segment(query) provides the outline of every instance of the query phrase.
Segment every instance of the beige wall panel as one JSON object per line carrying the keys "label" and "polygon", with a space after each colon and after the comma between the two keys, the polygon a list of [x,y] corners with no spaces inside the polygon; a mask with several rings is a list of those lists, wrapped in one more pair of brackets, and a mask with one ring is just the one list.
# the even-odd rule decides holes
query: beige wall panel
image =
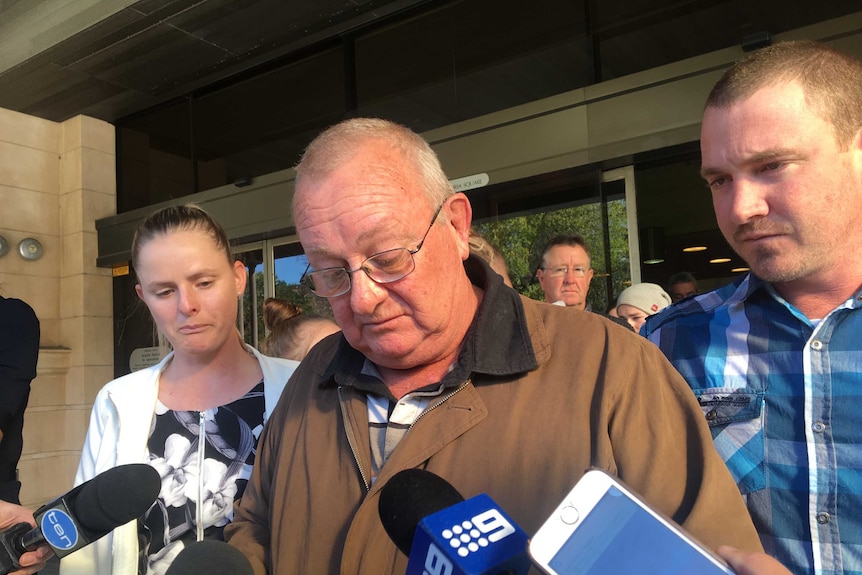
{"label": "beige wall panel", "polygon": [[64,318],[85,316],[104,317],[112,318],[113,312],[112,300],[104,295],[113,288],[109,277],[86,274],[78,274],[60,279],[60,317]]}
{"label": "beige wall panel", "polygon": [[[65,277],[81,273],[97,273],[96,269],[96,260],[98,251],[97,244],[97,234],[90,232],[69,233],[65,238],[64,241],[60,272],[62,277]],[[101,273],[105,273],[103,269]]]}
{"label": "beige wall panel", "polygon": [[[78,116],[72,120],[79,119],[81,133],[80,140],[82,143],[82,147],[111,155],[115,155],[116,151],[116,142],[114,126],[102,120],[84,116]],[[66,149],[71,148],[70,142],[66,142]]]}
{"label": "beige wall panel", "polygon": [[79,147],[64,152],[60,159],[60,194],[65,194],[72,193],[79,190],[83,187],[82,183],[83,179],[82,170],[82,149]]}
{"label": "beige wall panel", "polygon": [[86,190],[94,190],[104,194],[116,196],[116,159],[114,153],[107,153],[99,151],[84,149],[82,160],[82,187]]}
{"label": "beige wall panel", "polygon": [[70,353],[68,349],[46,349],[44,344],[39,353],[37,368],[37,376],[31,384],[31,392],[29,402],[29,408],[61,405],[66,403],[65,381],[69,367],[69,359]]}
{"label": "beige wall panel", "polygon": [[17,240],[13,246],[9,231],[14,231],[18,240],[29,237],[57,234],[59,225],[59,217],[56,194],[48,192],[35,192],[27,189],[0,185],[0,205],[6,207],[0,211],[0,229],[10,244],[10,248],[17,247]]}
{"label": "beige wall panel", "polygon": [[20,479],[22,483],[21,496],[22,504],[34,509],[69,490],[73,485],[74,477],[80,455],[80,446],[75,453],[46,453],[37,458],[22,459],[20,469]]}
{"label": "beige wall panel", "polygon": [[60,126],[56,123],[13,111],[2,109],[0,113],[0,141],[19,145],[30,148],[47,151],[59,156],[59,144]]}
{"label": "beige wall panel", "polygon": [[0,185],[15,187],[28,190],[51,193],[57,193],[58,187],[59,165],[57,152],[49,152],[0,141]]}

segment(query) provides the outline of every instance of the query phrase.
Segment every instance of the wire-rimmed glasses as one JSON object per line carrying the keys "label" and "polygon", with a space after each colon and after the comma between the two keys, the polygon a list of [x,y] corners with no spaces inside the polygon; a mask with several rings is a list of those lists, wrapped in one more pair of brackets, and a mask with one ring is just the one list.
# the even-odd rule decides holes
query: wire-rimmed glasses
{"label": "wire-rimmed glasses", "polygon": [[379,284],[384,284],[394,282],[405,277],[414,271],[415,265],[414,255],[421,249],[445,202],[445,200],[436,210],[430,224],[415,249],[411,250],[407,248],[395,248],[374,254],[364,260],[358,268],[351,270],[341,267],[332,267],[309,271],[310,263],[299,282],[306,286],[316,295],[328,298],[334,298],[348,293],[351,289],[351,275],[355,272],[361,270],[373,281]]}

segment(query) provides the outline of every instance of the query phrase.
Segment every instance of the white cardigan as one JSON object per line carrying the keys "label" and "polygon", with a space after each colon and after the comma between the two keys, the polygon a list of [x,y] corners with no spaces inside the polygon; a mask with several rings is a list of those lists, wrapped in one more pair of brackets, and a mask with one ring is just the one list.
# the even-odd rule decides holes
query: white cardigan
{"label": "white cardigan", "polygon": [[[95,400],[75,481],[76,486],[106,470],[122,464],[146,462],[148,437],[157,400],[159,376],[172,356],[172,352],[155,366],[137,371],[109,382],[100,391]],[[133,520],[97,541],[63,558],[60,564],[60,575],[137,575],[138,553],[137,520]],[[250,346],[245,348],[257,358],[263,373],[265,404],[264,422],[274,408],[285,385],[299,362],[265,356]]]}

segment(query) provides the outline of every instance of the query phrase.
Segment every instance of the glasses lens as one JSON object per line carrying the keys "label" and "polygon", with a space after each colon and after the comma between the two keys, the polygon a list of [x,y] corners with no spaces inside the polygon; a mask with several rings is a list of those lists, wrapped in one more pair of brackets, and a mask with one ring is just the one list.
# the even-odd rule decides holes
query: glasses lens
{"label": "glasses lens", "polygon": [[322,297],[333,297],[348,292],[350,287],[349,280],[349,276],[344,268],[329,268],[325,269],[306,273],[301,281],[315,294]]}
{"label": "glasses lens", "polygon": [[570,269],[575,278],[581,278],[585,277],[587,269],[581,267],[569,268],[566,266],[560,266],[562,267],[553,268],[549,274],[553,277],[558,278],[566,276]]}
{"label": "glasses lens", "polygon": [[387,283],[396,281],[411,273],[415,268],[413,257],[410,251],[405,248],[398,248],[376,254],[367,259],[363,265],[363,269],[368,276],[377,283]]}

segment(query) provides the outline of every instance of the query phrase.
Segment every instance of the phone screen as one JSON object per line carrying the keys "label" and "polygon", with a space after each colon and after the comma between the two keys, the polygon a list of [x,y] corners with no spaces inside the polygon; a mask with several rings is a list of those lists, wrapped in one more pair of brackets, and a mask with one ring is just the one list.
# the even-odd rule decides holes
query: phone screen
{"label": "phone screen", "polygon": [[665,575],[689,575],[694,572],[703,575],[728,575],[731,571],[722,569],[615,487],[611,486],[549,562],[549,566],[559,573],[567,575],[601,575],[612,574]]}

